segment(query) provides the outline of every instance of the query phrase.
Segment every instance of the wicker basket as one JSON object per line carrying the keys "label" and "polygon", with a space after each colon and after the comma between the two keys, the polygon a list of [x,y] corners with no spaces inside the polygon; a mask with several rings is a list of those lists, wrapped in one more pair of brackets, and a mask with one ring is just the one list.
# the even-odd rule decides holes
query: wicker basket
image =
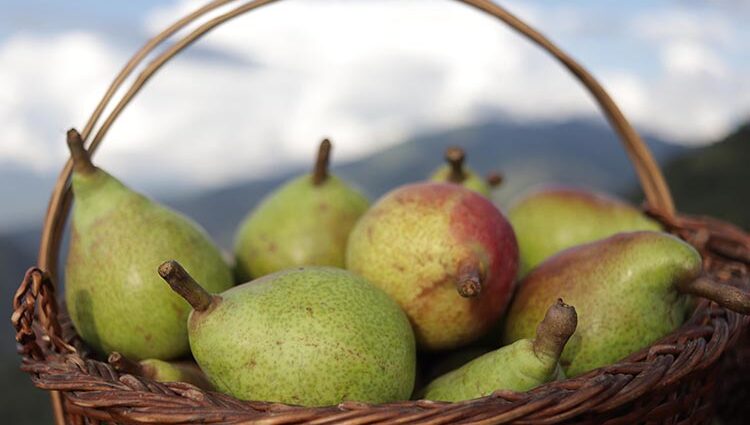
{"label": "wicker basket", "polygon": [[[701,299],[690,320],[676,332],[618,363],[570,380],[549,383],[526,393],[498,392],[486,398],[457,403],[417,401],[375,405],[348,402],[324,408],[305,408],[265,402],[242,402],[226,395],[204,391],[185,383],[157,383],[145,378],[115,371],[109,364],[96,360],[77,337],[64,312],[58,309],[55,288],[60,241],[71,201],[69,181],[72,165],[68,160],[55,186],[44,223],[37,266],[28,271],[13,300],[13,322],[24,369],[36,386],[51,392],[56,423],[76,424],[110,422],[134,424],[151,423],[248,423],[281,424],[302,423],[329,424],[402,423],[439,424],[455,423],[494,424],[506,423],[665,424],[710,423],[715,402],[715,384],[722,365],[720,361],[745,328],[748,319],[733,311],[750,312],[750,298],[745,290],[749,281],[750,237],[734,226],[709,218],[695,218],[676,215],[666,182],[648,149],[607,94],[589,73],[535,30],[489,0],[459,0],[503,21],[554,56],[588,88],[624,144],[638,175],[647,200],[647,211],[664,223],[668,230],[694,245],[703,255],[706,273],[701,279],[706,295],[718,303]],[[146,65],[97,130],[92,131],[120,87],[149,54],[178,31],[231,0],[215,0],[171,25],[140,49],[117,76],[81,133],[92,155],[119,114],[149,78],[177,53],[223,22],[276,0],[237,1],[241,5],[200,25],[190,33],[167,48]]]}

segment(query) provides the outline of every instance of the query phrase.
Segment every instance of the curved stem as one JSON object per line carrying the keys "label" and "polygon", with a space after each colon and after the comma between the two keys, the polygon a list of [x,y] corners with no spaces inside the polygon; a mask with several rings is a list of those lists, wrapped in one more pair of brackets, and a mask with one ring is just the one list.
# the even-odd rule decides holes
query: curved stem
{"label": "curved stem", "polygon": [[465,298],[470,298],[477,297],[481,292],[483,288],[482,280],[483,280],[480,267],[475,264],[467,265],[461,267],[458,273],[456,281],[456,287],[459,294]]}
{"label": "curved stem", "polygon": [[577,314],[575,308],[564,303],[562,299],[558,299],[548,310],[542,322],[538,325],[533,343],[533,350],[538,355],[545,355],[559,358],[568,340],[576,330],[577,324]]}
{"label": "curved stem", "polygon": [[314,168],[312,180],[313,180],[313,184],[317,186],[325,182],[329,176],[328,170],[332,145],[329,139],[324,139],[320,144]]}
{"label": "curved stem", "polygon": [[76,129],[73,128],[67,131],[67,142],[73,162],[74,171],[81,174],[90,174],[96,171],[96,168],[92,162],[89,153],[84,147],[83,139],[80,134]]}
{"label": "curved stem", "polygon": [[159,275],[170,285],[173,290],[181,296],[192,306],[194,310],[202,312],[208,310],[214,302],[214,297],[195,281],[181,265],[176,260],[171,260],[163,263],[159,266],[158,271]]}
{"label": "curved stem", "polygon": [[448,181],[459,184],[463,182],[466,178],[466,174],[463,168],[463,166],[465,159],[465,151],[459,147],[449,147],[446,151],[444,156],[450,167],[450,172],[448,176]]}
{"label": "curved stem", "polygon": [[706,277],[701,277],[678,285],[677,289],[681,292],[705,298],[735,312],[746,315],[750,315],[750,293],[736,287],[726,284],[716,282]]}

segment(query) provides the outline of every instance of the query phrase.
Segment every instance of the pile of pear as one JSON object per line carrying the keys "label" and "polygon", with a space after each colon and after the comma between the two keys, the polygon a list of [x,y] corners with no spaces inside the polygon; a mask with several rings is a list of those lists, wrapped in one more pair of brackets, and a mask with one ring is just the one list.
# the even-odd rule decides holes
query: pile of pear
{"label": "pile of pear", "polygon": [[702,259],[695,248],[663,231],[660,225],[627,203],[593,191],[549,186],[524,196],[504,213],[490,198],[502,179],[495,173],[485,180],[466,165],[463,149],[448,148],[445,161],[428,180],[398,186],[372,204],[363,193],[329,171],[331,142],[321,142],[312,171],[294,178],[264,197],[239,225],[233,255],[224,255],[198,223],[137,193],[92,163],[79,134],[72,129],[67,136],[74,167],[71,185],[75,198],[65,276],[66,306],[79,336],[118,370],[165,382],[181,381],[243,399],[311,406],[333,405],[346,401],[380,403],[419,398],[455,402],[486,396],[496,391],[526,391],[551,381],[579,375],[617,361],[649,345],[680,327],[691,311],[694,296],[721,296],[701,282]]}

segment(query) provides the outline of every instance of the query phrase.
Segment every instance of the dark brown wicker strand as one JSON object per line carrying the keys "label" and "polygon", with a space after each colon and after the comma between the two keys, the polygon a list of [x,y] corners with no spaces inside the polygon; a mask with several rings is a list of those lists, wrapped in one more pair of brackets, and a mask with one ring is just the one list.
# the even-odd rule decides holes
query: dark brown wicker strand
{"label": "dark brown wicker strand", "polygon": [[[259,401],[240,401],[226,395],[204,391],[185,383],[160,383],[114,370],[110,365],[93,358],[74,331],[64,311],[59,311],[54,286],[61,237],[71,200],[69,186],[70,162],[62,170],[51,197],[40,244],[38,267],[28,270],[14,298],[12,319],[23,367],[37,387],[52,391],[57,423],[79,424],[104,422],[185,424],[190,423],[255,423],[278,424],[303,423],[334,424],[391,423],[439,424],[444,423],[498,424],[503,423],[548,423],[611,424],[654,423],[673,424],[708,423],[713,413],[715,384],[722,357],[747,327],[747,318],[706,300],[699,302],[693,315],[682,328],[647,348],[615,364],[577,378],[547,384],[526,393],[499,391],[489,397],[458,403],[441,403],[422,400],[378,405],[348,402],[324,408],[306,408]],[[598,82],[581,66],[534,29],[489,0],[457,0],[500,19],[555,57],[590,91],[622,141],[635,168],[648,202],[647,211],[664,223],[669,231],[693,244],[704,257],[706,283],[734,286],[746,291],[750,283],[750,237],[737,227],[711,218],[675,216],[669,190],[649,150]],[[92,155],[121,112],[146,83],[167,61],[217,26],[240,15],[278,0],[250,0],[205,22],[166,49],[145,66],[96,131],[95,126],[129,75],[154,51],[178,31],[231,0],[214,0],[170,26],[140,49],[117,76],[85,126],[81,136],[85,140],[94,135],[88,148]]]}

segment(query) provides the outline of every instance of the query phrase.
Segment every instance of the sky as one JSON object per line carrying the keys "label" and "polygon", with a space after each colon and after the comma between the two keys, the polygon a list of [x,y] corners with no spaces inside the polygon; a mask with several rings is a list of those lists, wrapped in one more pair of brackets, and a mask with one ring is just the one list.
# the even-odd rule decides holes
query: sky
{"label": "sky", "polygon": [[[105,140],[95,161],[125,180],[146,186],[157,182],[207,188],[272,173],[284,168],[309,163],[321,137],[331,137],[335,145],[335,160],[354,159],[404,140],[410,135],[498,119],[528,122],[596,117],[600,113],[583,88],[553,60],[495,20],[469,7],[448,0],[286,0],[239,18],[208,35],[158,73],[117,121]],[[750,116],[750,0],[574,1],[506,0],[499,2],[549,36],[593,72],[638,128],[682,144],[701,144],[721,137]],[[117,71],[147,38],[203,2],[188,0],[70,1],[0,0],[0,167],[12,167],[43,175],[57,173],[67,156],[63,135],[69,127],[81,127]]]}

